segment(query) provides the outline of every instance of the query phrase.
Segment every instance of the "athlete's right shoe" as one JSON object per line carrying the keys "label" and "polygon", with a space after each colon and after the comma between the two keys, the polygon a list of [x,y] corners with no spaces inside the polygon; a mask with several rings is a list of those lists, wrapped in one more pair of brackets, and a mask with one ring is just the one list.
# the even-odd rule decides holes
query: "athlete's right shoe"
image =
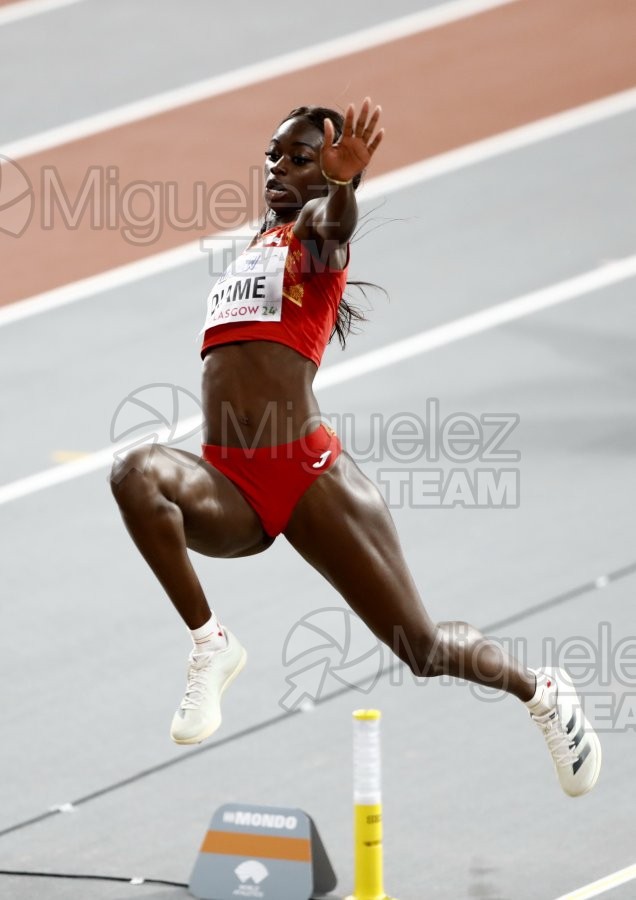
{"label": "athlete's right shoe", "polygon": [[227,646],[219,650],[204,653],[190,652],[186,691],[179,708],[173,717],[170,734],[173,741],[178,744],[192,744],[199,743],[216,731],[222,720],[220,702],[223,692],[244,667],[247,656],[246,652],[234,635],[226,629],[222,629],[227,637]]}
{"label": "athlete's right shoe", "polygon": [[541,714],[531,713],[531,717],[542,732],[552,757],[558,778],[564,792],[570,796],[580,796],[590,791],[597,782],[601,767],[602,753],[599,739],[584,715],[579,697],[567,672],[560,668],[543,668],[535,672],[538,682],[545,687],[545,698],[552,708]]}

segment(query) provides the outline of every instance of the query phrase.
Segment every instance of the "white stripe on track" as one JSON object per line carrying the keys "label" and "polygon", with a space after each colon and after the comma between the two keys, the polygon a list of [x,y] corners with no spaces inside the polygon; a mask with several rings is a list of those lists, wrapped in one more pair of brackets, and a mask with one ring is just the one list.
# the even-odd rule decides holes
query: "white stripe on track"
{"label": "white stripe on track", "polygon": [[585,295],[636,276],[636,255],[609,263],[591,271],[540,290],[488,308],[441,326],[420,333],[330,367],[318,373],[314,382],[316,389],[329,387],[375,371],[521,318],[531,314]]}
{"label": "white stripe on track", "polygon": [[76,4],[85,0],[22,0],[22,2],[17,2],[4,8],[0,8],[0,26],[18,21],[55,10],[64,7]]}
{"label": "white stripe on track", "polygon": [[600,895],[629,882],[636,879],[636,864],[634,864],[611,874],[560,897],[556,900],[587,900]]}
{"label": "white stripe on track", "polygon": [[[373,200],[388,193],[408,187],[537,143],[636,109],[636,89],[631,89],[503,133],[402,168],[370,180],[360,190],[360,202]],[[152,255],[145,258],[8,305],[0,309],[0,327],[40,314],[95,295],[201,259],[203,251],[198,240],[177,248]],[[216,234],[219,240],[232,240],[245,234],[245,230]]]}
{"label": "white stripe on track", "polygon": [[[636,254],[623,260],[616,261],[545,288],[483,310],[359,356],[351,360],[331,366],[319,372],[315,381],[315,390],[323,390],[485,331],[629,279],[636,276]],[[119,443],[105,448],[82,459],[51,468],[0,487],[0,506],[46,488],[72,480],[82,475],[108,467],[118,453],[132,445]],[[200,423],[199,417],[192,417],[180,424],[179,433],[192,433]],[[166,440],[159,432],[156,440]]]}
{"label": "white stripe on track", "polygon": [[[373,197],[411,186],[416,183],[438,177],[495,157],[512,152],[631,111],[636,110],[636,88],[632,88],[513,129],[382,175],[369,182]],[[361,198],[366,197],[366,192],[361,189]]]}
{"label": "white stripe on track", "polygon": [[447,3],[282,55],[115,108],[111,110],[17,140],[0,148],[0,155],[14,159],[29,155],[154,115],[282,75],[300,70],[448,24],[495,8],[520,2],[520,0],[455,0]]}

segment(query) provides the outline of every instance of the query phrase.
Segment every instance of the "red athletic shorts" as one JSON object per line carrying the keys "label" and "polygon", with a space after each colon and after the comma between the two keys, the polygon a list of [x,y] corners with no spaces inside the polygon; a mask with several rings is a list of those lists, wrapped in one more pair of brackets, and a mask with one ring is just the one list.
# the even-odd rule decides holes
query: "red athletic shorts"
{"label": "red athletic shorts", "polygon": [[298,501],[318,476],[331,467],[343,449],[336,434],[322,423],[307,436],[287,444],[253,448],[232,447],[202,444],[202,457],[226,476],[240,491],[259,517],[264,531],[273,538],[284,530]]}

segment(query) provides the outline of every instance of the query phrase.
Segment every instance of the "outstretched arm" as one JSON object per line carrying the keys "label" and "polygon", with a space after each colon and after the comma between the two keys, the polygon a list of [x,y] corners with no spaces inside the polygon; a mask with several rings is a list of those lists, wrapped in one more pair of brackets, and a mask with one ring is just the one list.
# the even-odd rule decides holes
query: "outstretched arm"
{"label": "outstretched arm", "polygon": [[335,130],[331,119],[325,119],[325,136],[320,158],[321,169],[327,186],[327,195],[308,202],[302,210],[294,228],[295,233],[302,239],[312,238],[320,244],[329,241],[341,246],[348,242],[356,228],[358,211],[352,180],[367,167],[385,132],[381,128],[374,136],[381,112],[381,107],[377,106],[369,118],[371,102],[367,96],[356,119],[354,105],[350,104],[346,111],[342,136],[334,143]]}

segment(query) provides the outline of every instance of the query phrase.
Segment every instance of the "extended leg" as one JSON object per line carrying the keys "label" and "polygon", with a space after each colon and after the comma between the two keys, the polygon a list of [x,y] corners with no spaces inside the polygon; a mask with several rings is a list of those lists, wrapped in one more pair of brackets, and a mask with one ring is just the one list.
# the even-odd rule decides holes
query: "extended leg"
{"label": "extended leg", "polygon": [[446,674],[509,692],[524,701],[532,699],[536,686],[535,676],[472,626],[463,622],[433,622],[423,605],[404,558],[390,514],[377,488],[364,476],[347,455],[343,454],[332,468],[317,480],[301,499],[284,534],[297,551],[331,583],[378,637],[392,649],[418,676],[437,676]]}
{"label": "extended leg", "polygon": [[602,755],[599,739],[583,714],[580,701],[565,669],[542,669],[538,679],[472,626],[462,622],[433,622],[426,613],[405,562],[388,509],[374,485],[366,479],[349,458],[343,455],[336,464],[313,484],[297,506],[285,534],[294,547],[326,577],[381,640],[388,644],[420,677],[448,674],[511,693],[527,703],[533,719],[544,735],[561,787],[569,796],[579,796],[591,790],[599,778]]}

